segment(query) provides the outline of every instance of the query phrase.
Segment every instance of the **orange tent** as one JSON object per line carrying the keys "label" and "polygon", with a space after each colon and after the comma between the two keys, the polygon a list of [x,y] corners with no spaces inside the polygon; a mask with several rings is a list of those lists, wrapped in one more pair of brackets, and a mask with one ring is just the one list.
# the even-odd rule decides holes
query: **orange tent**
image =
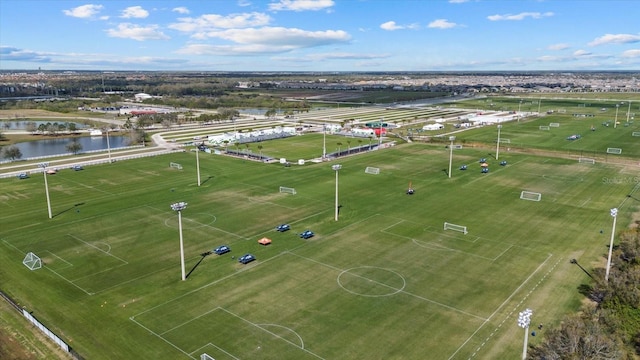
{"label": "orange tent", "polygon": [[268,238],[265,237],[257,241],[262,245],[267,245],[271,244],[272,240]]}

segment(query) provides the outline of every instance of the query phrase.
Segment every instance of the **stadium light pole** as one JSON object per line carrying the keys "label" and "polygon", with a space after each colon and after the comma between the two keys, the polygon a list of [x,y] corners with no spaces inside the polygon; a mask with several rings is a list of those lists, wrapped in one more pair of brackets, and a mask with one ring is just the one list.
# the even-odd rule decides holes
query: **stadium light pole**
{"label": "stadium light pole", "polygon": [[500,136],[500,131],[502,127],[503,126],[499,124],[497,125],[498,133],[497,138],[496,155],[496,160],[498,160],[499,154]]}
{"label": "stadium light pole", "polygon": [[605,282],[609,282],[608,281],[610,270],[611,262],[614,239],[616,222],[618,210],[617,208],[613,208],[610,210],[610,214],[613,218],[613,223],[611,236],[608,255],[607,268],[606,266]]}
{"label": "stadium light pole", "polygon": [[46,197],[48,210],[48,215],[50,219],[52,218],[52,214],[50,200],[48,187],[47,174],[46,168],[48,167],[49,163],[47,162],[42,162],[44,163],[39,163],[38,166],[43,169],[44,180],[45,186]]}
{"label": "stadium light pole", "polygon": [[336,175],[335,188],[335,221],[338,221],[339,208],[338,191],[338,173],[339,171],[342,167],[342,165],[338,164],[334,165],[332,165],[332,169],[334,170]]}
{"label": "stadium light pole", "polygon": [[532,310],[527,308],[523,311],[519,313],[518,321],[518,325],[525,330],[524,333],[524,341],[522,357],[523,360],[526,360],[527,353],[528,333],[531,320]]}
{"label": "stadium light pole", "polygon": [[517,118],[518,123],[520,119],[520,116],[521,106],[523,101],[524,100],[520,99],[519,104]]}
{"label": "stadium light pole", "polygon": [[449,139],[451,143],[450,144],[450,157],[449,166],[448,177],[451,178],[452,168],[452,162],[453,146],[453,142],[454,142],[456,137],[454,136],[450,136]]}
{"label": "stadium light pole", "polygon": [[628,126],[630,115],[631,105],[631,101],[629,101],[628,108],[627,117],[626,122]]}
{"label": "stadium light pole", "polygon": [[179,202],[171,205],[171,210],[177,211],[178,215],[179,225],[180,247],[181,263],[181,272],[182,276],[181,277],[183,281],[186,280],[185,270],[184,253],[183,237],[182,228],[181,211],[187,207],[187,202]]}
{"label": "stadium light pole", "polygon": [[324,160],[326,157],[326,124],[323,124],[323,152],[322,159]]}
{"label": "stadium light pole", "polygon": [[200,152],[199,146],[200,145],[196,144],[196,155],[197,173],[197,184],[199,188],[201,184],[200,168],[199,157],[199,150]]}
{"label": "stadium light pole", "polygon": [[380,122],[379,133],[379,143],[378,150],[382,149],[381,148],[382,142],[382,131],[384,119],[384,117],[383,117]]}
{"label": "stadium light pole", "polygon": [[614,128],[618,127],[617,126],[617,120],[618,116],[619,104],[616,104],[616,110],[614,124]]}
{"label": "stadium light pole", "polygon": [[106,137],[107,141],[108,155],[108,159],[109,163],[112,163],[111,155],[110,144],[109,134],[109,130],[110,129],[106,128]]}

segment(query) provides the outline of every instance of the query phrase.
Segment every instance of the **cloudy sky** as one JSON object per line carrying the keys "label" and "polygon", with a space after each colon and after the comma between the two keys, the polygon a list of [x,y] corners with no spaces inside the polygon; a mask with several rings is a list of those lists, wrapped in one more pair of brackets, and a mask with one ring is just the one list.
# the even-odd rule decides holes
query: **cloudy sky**
{"label": "cloudy sky", "polygon": [[1,0],[0,5],[0,70],[190,70],[213,71],[344,71],[551,70],[640,70],[640,0],[286,0],[139,0],[135,1],[107,0],[71,1],[63,0]]}

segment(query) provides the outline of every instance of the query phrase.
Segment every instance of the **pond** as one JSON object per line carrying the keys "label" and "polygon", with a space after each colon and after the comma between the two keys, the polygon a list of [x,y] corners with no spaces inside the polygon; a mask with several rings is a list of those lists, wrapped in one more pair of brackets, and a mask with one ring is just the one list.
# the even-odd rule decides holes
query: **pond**
{"label": "pond", "polygon": [[[37,157],[58,155],[65,154],[71,154],[65,147],[71,142],[71,138],[58,138],[54,139],[47,139],[24,142],[13,144],[18,147],[22,154],[22,159]],[[76,138],[82,147],[81,152],[85,152],[97,150],[106,150],[109,148],[114,149],[116,148],[130,146],[128,136],[109,136],[109,146],[107,146],[107,136],[92,136],[90,137],[80,137]]]}

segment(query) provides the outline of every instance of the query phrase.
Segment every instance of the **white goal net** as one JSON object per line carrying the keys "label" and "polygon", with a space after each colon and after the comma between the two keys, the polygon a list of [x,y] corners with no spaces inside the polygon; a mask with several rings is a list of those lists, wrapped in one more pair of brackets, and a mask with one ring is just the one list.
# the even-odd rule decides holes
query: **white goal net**
{"label": "white goal net", "polygon": [[213,357],[205,353],[204,353],[200,356],[200,360],[216,360]]}
{"label": "white goal net", "polygon": [[544,126],[543,125],[539,126],[539,129],[542,130],[550,130],[550,127],[548,126]]}
{"label": "white goal net", "polygon": [[178,163],[170,162],[170,168],[174,168],[180,170],[182,170],[183,169],[182,165]]}
{"label": "white goal net", "polygon": [[520,199],[534,201],[540,201],[541,199],[541,193],[528,191],[522,191],[520,197]]}
{"label": "white goal net", "polygon": [[595,164],[595,159],[589,158],[580,157],[578,160],[579,162],[580,163]]}
{"label": "white goal net", "polygon": [[365,173],[370,174],[376,174],[376,175],[380,173],[380,169],[376,167],[367,167],[366,166]]}
{"label": "white goal net", "polygon": [[23,260],[23,264],[28,268],[31,270],[36,270],[41,268],[42,266],[42,262],[40,258],[32,252],[29,252],[25,257]]}
{"label": "white goal net", "polygon": [[632,134],[632,136],[636,137],[640,137],[640,132],[636,131],[635,130]]}
{"label": "white goal net", "polygon": [[282,193],[286,193],[295,195],[296,194],[296,190],[294,188],[281,186],[279,188],[279,192]]}
{"label": "white goal net", "polygon": [[605,151],[609,154],[620,154],[622,153],[622,149],[620,148],[607,148],[607,151]]}
{"label": "white goal net", "polygon": [[553,127],[557,128],[561,126],[560,125],[559,123],[549,123],[549,127]]}
{"label": "white goal net", "polygon": [[444,230],[451,230],[461,232],[464,234],[467,234],[468,232],[467,227],[465,226],[444,222]]}

